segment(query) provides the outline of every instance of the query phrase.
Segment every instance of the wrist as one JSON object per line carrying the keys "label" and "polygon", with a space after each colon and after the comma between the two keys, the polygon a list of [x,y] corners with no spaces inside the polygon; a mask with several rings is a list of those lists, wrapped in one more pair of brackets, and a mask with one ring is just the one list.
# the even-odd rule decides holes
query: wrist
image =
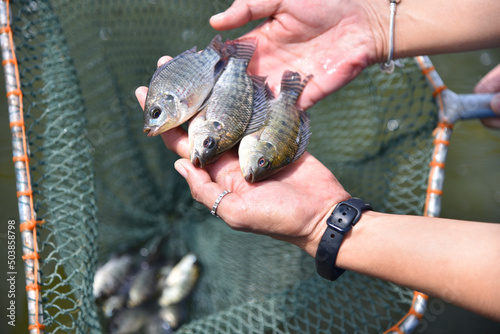
{"label": "wrist", "polygon": [[315,256],[316,266],[319,275],[326,279],[333,281],[340,277],[345,270],[338,265],[337,257],[346,235],[351,232],[352,228],[359,222],[364,212],[373,210],[369,204],[358,198],[351,198],[338,204],[333,211],[330,217],[327,219],[325,231],[322,236]]}
{"label": "wrist", "polygon": [[389,0],[378,0],[376,1],[362,1],[360,5],[363,7],[367,15],[367,21],[371,31],[374,45],[374,53],[370,62],[370,64],[374,64],[386,62],[389,53],[390,15],[390,4]]}

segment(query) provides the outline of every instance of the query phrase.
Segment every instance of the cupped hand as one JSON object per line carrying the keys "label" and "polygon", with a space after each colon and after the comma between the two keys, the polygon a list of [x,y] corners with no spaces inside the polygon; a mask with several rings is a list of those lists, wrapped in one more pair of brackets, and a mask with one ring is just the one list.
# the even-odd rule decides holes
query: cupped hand
{"label": "cupped hand", "polygon": [[[181,157],[175,164],[175,168],[188,182],[193,198],[211,209],[219,195],[225,190],[231,191],[221,200],[216,213],[233,229],[263,234],[295,244],[314,256],[321,237],[324,232],[326,219],[337,203],[350,197],[331,172],[320,162],[307,152],[297,161],[263,181],[252,184],[246,182],[241,172],[236,148],[224,153],[220,159],[202,169],[194,167],[189,159],[189,147],[187,134],[182,128],[178,127],[161,134],[166,146]],[[141,87],[136,90],[137,99],[143,109],[147,88]],[[163,57],[161,61],[169,60]]]}
{"label": "cupped hand", "polygon": [[384,55],[385,34],[379,22],[384,15],[380,13],[376,14],[369,1],[313,0],[305,2],[293,0],[237,0],[224,12],[213,16],[210,20],[212,27],[218,30],[227,30],[242,26],[251,21],[267,17],[267,20],[244,36],[253,36],[257,38],[257,47],[248,68],[250,73],[268,77],[268,82],[272,90],[278,91],[282,75],[285,70],[297,71],[303,75],[313,74],[314,78],[305,88],[298,102],[300,108],[307,109],[324,97],[342,87],[352,80],[364,69],[373,63],[385,61]]}
{"label": "cupped hand", "polygon": [[483,119],[481,120],[484,125],[488,127],[493,128],[500,129],[500,65],[498,65],[484,76],[475,87],[475,93],[498,93],[493,96],[491,103],[491,108],[499,117]]}

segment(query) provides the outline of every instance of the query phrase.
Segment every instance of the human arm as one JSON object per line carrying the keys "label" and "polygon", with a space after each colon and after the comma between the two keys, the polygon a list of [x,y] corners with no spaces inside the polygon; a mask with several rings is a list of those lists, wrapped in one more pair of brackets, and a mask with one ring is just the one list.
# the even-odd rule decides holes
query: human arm
{"label": "human arm", "polygon": [[[268,17],[265,22],[246,35],[257,37],[258,43],[257,48],[249,67],[249,73],[268,76],[268,82],[275,91],[279,85],[282,73],[287,69],[298,71],[302,74],[313,74],[314,78],[306,87],[298,102],[300,108],[307,109],[319,100],[350,82],[367,66],[385,61],[389,51],[389,0],[370,1],[314,0],[309,1],[277,0],[256,1],[236,0],[228,10],[211,18],[210,22],[216,30],[227,30],[242,26],[253,20]],[[460,51],[465,51],[496,46],[500,46],[500,26],[497,22],[500,11],[500,1],[472,0],[446,1],[424,0],[425,1],[403,0],[397,6],[395,28],[394,57],[402,57]]]}
{"label": "human arm", "polygon": [[[443,299],[486,316],[500,320],[500,241],[500,224],[482,223],[435,218],[388,214],[366,211],[361,219],[345,237],[338,254],[337,265],[343,268],[393,282]],[[296,245],[314,257],[321,237],[326,229],[326,220],[337,203],[350,197],[332,173],[320,162],[307,152],[295,163],[264,181],[253,184],[247,183],[241,174],[236,150],[228,151],[218,160],[202,169],[194,167],[189,160],[189,150],[187,134],[179,127],[161,134],[168,148],[183,157],[174,164],[177,171],[186,178],[194,198],[210,209],[219,195],[225,190],[231,191],[219,204],[217,214],[233,229],[267,235]],[[143,104],[147,88],[143,87],[136,92],[139,100]]]}

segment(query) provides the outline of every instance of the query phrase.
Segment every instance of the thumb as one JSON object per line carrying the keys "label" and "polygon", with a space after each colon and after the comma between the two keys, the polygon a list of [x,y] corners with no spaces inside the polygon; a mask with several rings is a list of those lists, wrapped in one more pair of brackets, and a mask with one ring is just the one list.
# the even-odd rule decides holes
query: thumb
{"label": "thumb", "polygon": [[215,30],[227,30],[240,27],[251,21],[274,15],[278,9],[281,0],[236,0],[227,10],[215,15],[210,18],[210,23]]}
{"label": "thumb", "polygon": [[498,115],[500,116],[500,93],[499,93],[495,95],[494,95],[491,101],[491,107],[493,111],[494,112]]}
{"label": "thumb", "polygon": [[483,125],[489,128],[496,129],[500,129],[500,98],[500,93],[496,93],[498,94],[494,95],[490,103],[490,106],[494,113],[498,115],[499,117],[485,118],[481,119],[481,121]]}

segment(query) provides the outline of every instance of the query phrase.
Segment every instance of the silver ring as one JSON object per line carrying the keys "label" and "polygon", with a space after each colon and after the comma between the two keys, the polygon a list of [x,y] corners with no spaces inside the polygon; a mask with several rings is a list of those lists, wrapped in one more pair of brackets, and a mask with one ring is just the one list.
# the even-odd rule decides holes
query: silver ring
{"label": "silver ring", "polygon": [[229,193],[231,192],[228,190],[226,190],[222,192],[216,200],[212,208],[211,213],[214,216],[218,218],[220,217],[216,214],[216,212],[217,208],[220,202],[222,201],[223,197]]}

